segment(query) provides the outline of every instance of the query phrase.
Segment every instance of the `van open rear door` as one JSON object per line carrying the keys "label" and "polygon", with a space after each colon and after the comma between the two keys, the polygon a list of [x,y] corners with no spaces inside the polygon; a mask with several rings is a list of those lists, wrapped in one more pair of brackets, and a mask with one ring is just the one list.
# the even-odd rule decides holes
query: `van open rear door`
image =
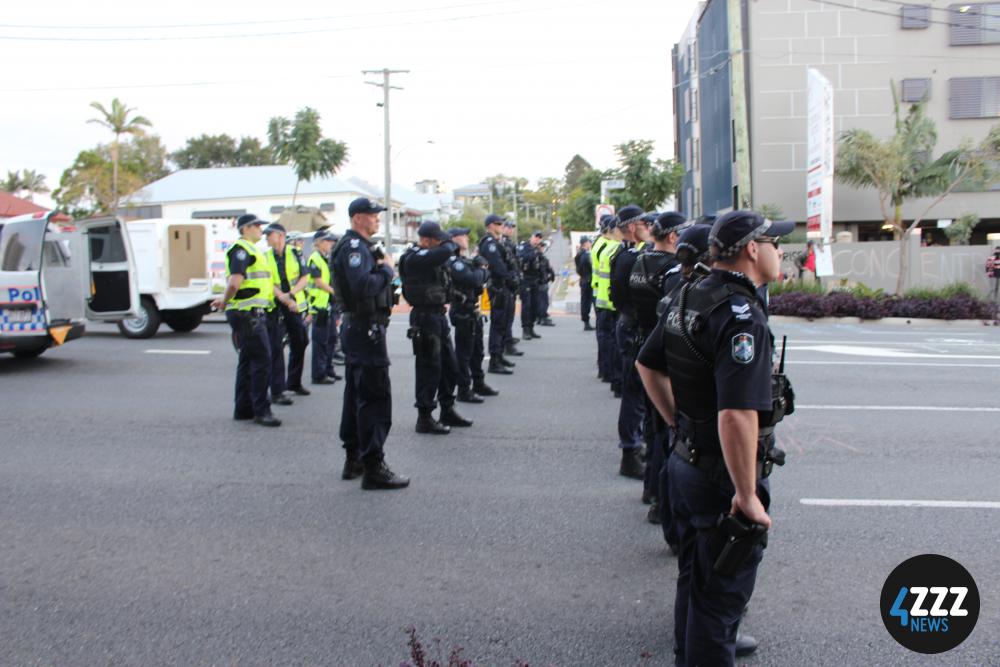
{"label": "van open rear door", "polygon": [[89,269],[87,277],[89,284],[85,300],[86,315],[89,319],[101,321],[114,321],[136,316],[139,304],[139,297],[134,257],[123,222],[113,217],[80,220],[76,225],[84,240]]}

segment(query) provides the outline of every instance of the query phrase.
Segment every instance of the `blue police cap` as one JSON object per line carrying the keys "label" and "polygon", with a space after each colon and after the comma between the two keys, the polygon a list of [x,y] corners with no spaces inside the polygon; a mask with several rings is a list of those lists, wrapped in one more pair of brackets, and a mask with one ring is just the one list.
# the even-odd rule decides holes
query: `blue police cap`
{"label": "blue police cap", "polygon": [[279,223],[273,222],[266,226],[263,230],[264,234],[268,234],[272,232],[288,233],[285,227]]}
{"label": "blue police cap", "polygon": [[380,213],[388,209],[370,200],[369,198],[361,197],[354,200],[349,204],[348,212],[351,217],[357,214]]}
{"label": "blue police cap", "polygon": [[504,219],[503,222],[503,226],[506,227],[512,228],[516,228],[516,224],[513,220],[509,219]]}
{"label": "blue police cap", "polygon": [[535,237],[540,238],[544,238],[544,234],[540,231],[535,231],[532,236]]}
{"label": "blue police cap", "polygon": [[636,222],[642,216],[644,212],[641,207],[634,205],[627,205],[618,212],[618,226],[621,227]]}
{"label": "blue police cap", "polygon": [[734,256],[751,241],[763,236],[783,236],[793,232],[796,224],[792,221],[773,222],[759,213],[749,210],[737,210],[725,214],[717,219],[712,226],[709,241],[714,256],[720,259],[726,259]]}
{"label": "blue police cap", "polygon": [[496,214],[490,214],[486,217],[484,225],[488,226],[492,224],[501,224],[505,222],[505,218],[503,216]]}
{"label": "blue police cap", "polygon": [[471,229],[462,227],[455,227],[448,230],[451,238],[454,238],[460,236],[465,236],[469,235]]}
{"label": "blue police cap", "polygon": [[579,242],[580,244],[585,243],[591,242],[591,240],[589,236],[584,236],[580,237]]}
{"label": "blue police cap", "polygon": [[677,245],[677,250],[679,251],[684,248],[691,250],[696,256],[700,256],[709,251],[709,236],[712,229],[711,225],[703,224],[694,224],[681,232]]}
{"label": "blue police cap", "polygon": [[451,238],[449,234],[443,230],[437,222],[431,221],[422,222],[417,231],[418,237],[430,238],[442,241],[447,241]]}
{"label": "blue police cap", "polygon": [[603,214],[599,219],[599,228],[601,232],[605,232],[611,229],[615,226],[615,216],[610,214]]}
{"label": "blue police cap", "polygon": [[659,214],[655,211],[644,213],[641,217],[640,215],[640,220],[648,226],[653,224],[656,220]]}
{"label": "blue police cap", "polygon": [[328,230],[324,230],[322,231],[318,231],[314,234],[313,239],[313,244],[323,241],[332,241],[336,240],[334,234]]}
{"label": "blue police cap", "polygon": [[246,226],[251,225],[264,225],[266,223],[253,214],[243,214],[237,220],[237,228],[241,229]]}

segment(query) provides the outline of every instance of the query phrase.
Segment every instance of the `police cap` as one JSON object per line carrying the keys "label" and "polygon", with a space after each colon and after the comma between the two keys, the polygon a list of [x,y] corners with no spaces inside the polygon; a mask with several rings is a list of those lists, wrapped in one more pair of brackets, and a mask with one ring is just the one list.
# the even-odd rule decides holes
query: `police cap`
{"label": "police cap", "polygon": [[427,221],[422,223],[421,224],[417,231],[418,236],[424,238],[431,238],[440,241],[447,241],[451,238],[449,234],[443,230],[437,222],[431,221]]}
{"label": "police cap", "polygon": [[288,233],[285,227],[279,223],[275,222],[272,222],[263,229],[263,234],[269,234],[275,232]]}
{"label": "police cap", "polygon": [[244,214],[239,217],[237,221],[237,228],[240,229],[249,225],[264,225],[266,223],[253,214]]}
{"label": "police cap", "polygon": [[641,207],[634,205],[627,205],[618,212],[618,226],[621,227],[636,222],[644,213]]}
{"label": "police cap", "polygon": [[484,225],[488,226],[492,224],[501,224],[505,222],[505,218],[503,216],[496,214],[490,214],[486,217]]}
{"label": "police cap", "polygon": [[737,210],[725,214],[716,220],[712,226],[709,241],[714,256],[719,259],[727,259],[736,255],[751,241],[763,236],[771,236],[775,237],[784,236],[793,232],[796,224],[792,221],[773,222],[759,213],[749,210]]}
{"label": "police cap", "polygon": [[348,210],[349,216],[352,217],[357,214],[365,214],[380,213],[388,209],[370,200],[369,198],[361,197],[362,198],[357,198],[350,203]]}
{"label": "police cap", "polygon": [[470,232],[469,228],[460,227],[456,227],[448,230],[451,238],[454,238],[460,236],[467,236]]}

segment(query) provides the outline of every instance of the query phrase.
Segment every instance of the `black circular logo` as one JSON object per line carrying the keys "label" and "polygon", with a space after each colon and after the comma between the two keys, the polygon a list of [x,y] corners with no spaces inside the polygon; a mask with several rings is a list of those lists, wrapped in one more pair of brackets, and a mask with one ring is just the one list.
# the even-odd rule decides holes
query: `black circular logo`
{"label": "black circular logo", "polygon": [[979,592],[973,577],[961,564],[947,557],[936,554],[925,554],[908,559],[895,568],[886,580],[881,593],[881,613],[883,622],[888,632],[899,644],[913,651],[926,654],[942,653],[958,646],[970,635],[977,622],[980,609]]}

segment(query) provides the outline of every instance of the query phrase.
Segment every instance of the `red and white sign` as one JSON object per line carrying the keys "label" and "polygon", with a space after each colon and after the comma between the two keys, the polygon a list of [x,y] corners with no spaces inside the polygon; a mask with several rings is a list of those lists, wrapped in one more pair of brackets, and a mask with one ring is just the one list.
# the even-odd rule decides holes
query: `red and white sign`
{"label": "red and white sign", "polygon": [[615,215],[615,206],[608,204],[598,204],[595,208],[595,229],[599,228],[601,217],[605,215]]}
{"label": "red and white sign", "polygon": [[834,154],[833,88],[830,82],[817,70],[810,68],[807,74],[807,199],[806,205],[807,223],[807,237],[832,240]]}

